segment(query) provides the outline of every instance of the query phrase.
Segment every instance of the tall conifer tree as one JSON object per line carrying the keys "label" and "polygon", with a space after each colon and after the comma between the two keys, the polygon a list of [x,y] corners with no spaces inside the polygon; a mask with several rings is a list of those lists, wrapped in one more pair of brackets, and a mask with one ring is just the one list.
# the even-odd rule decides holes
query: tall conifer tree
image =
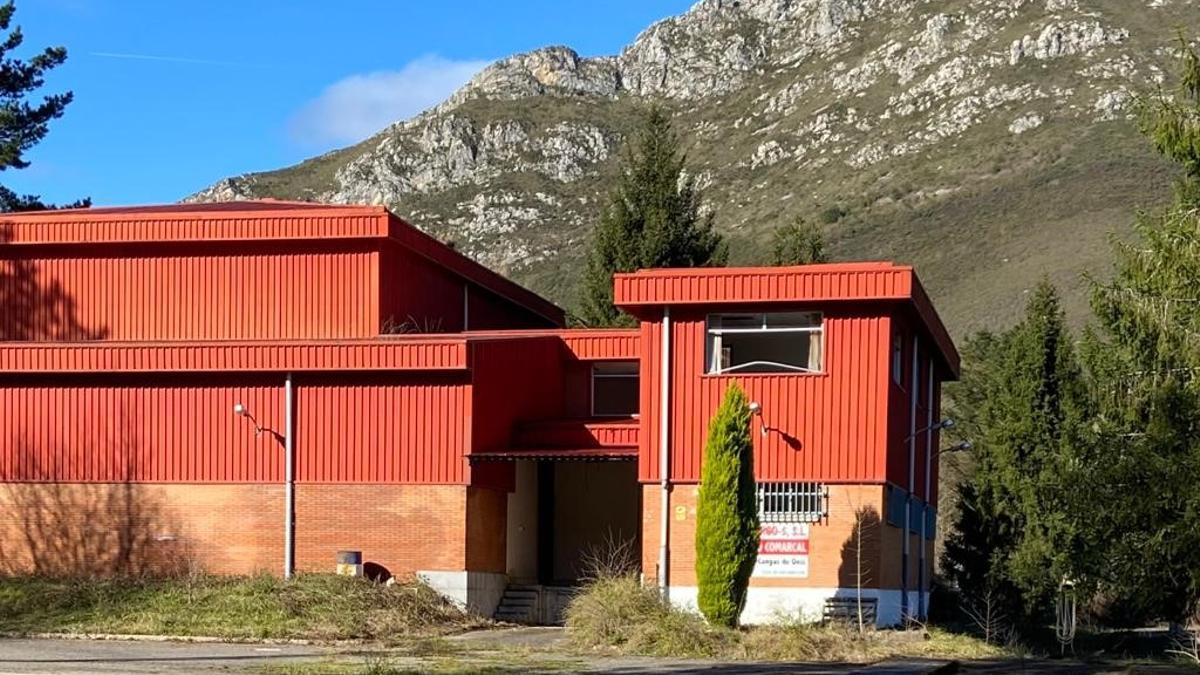
{"label": "tall conifer tree", "polygon": [[701,198],[693,177],[684,177],[685,159],[667,113],[657,106],[650,110],[634,143],[627,148],[621,175],[595,233],[585,275],[580,317],[585,324],[593,326],[629,325],[633,322],[613,306],[612,274],[645,268],[718,266],[726,264],[727,250],[721,236],[714,231],[712,213],[701,215]]}
{"label": "tall conifer tree", "polygon": [[[23,34],[17,26],[0,43],[0,171],[26,168],[29,164],[23,154],[43,139],[49,130],[49,122],[61,116],[73,97],[71,92],[49,95],[36,104],[29,103],[27,97],[43,85],[45,74],[65,61],[67,53],[64,47],[47,48],[27,61],[9,55],[23,44]],[[53,207],[43,203],[36,195],[20,195],[6,187],[0,185],[0,211],[40,210]],[[16,8],[11,0],[0,6],[0,31],[8,30]],[[83,200],[69,206],[89,206],[90,200]]]}
{"label": "tall conifer tree", "polygon": [[948,540],[945,551],[948,574],[971,604],[991,595],[994,603],[998,598],[1010,620],[1037,616],[1049,610],[1051,595],[1063,578],[1075,576],[1073,563],[1082,532],[1069,484],[1074,460],[1081,448],[1087,394],[1055,289],[1044,280],[1033,291],[1021,323],[999,336],[977,336],[967,346],[968,364],[963,383],[953,393],[954,413],[966,420],[965,433],[972,439],[975,470],[959,489],[961,502],[954,535]]}
{"label": "tall conifer tree", "polygon": [[1162,93],[1140,101],[1141,128],[1161,154],[1181,166],[1173,204],[1159,213],[1141,214],[1135,223],[1137,242],[1115,241],[1115,273],[1110,283],[1094,283],[1092,303],[1099,329],[1086,343],[1087,361],[1095,383],[1099,413],[1096,425],[1101,441],[1086,464],[1087,492],[1092,496],[1095,537],[1102,551],[1093,555],[1099,581],[1136,606],[1144,616],[1182,622],[1193,615],[1200,600],[1200,354],[1200,56],[1181,39],[1181,82],[1173,97]]}

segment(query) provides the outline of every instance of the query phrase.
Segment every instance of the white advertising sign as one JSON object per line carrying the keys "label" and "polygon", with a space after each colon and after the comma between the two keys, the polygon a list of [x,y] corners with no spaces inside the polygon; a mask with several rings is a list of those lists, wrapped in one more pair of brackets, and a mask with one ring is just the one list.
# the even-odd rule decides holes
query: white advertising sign
{"label": "white advertising sign", "polygon": [[766,523],[761,526],[760,541],[758,555],[753,574],[759,577],[786,577],[807,578],[809,573],[809,524],[800,524]]}

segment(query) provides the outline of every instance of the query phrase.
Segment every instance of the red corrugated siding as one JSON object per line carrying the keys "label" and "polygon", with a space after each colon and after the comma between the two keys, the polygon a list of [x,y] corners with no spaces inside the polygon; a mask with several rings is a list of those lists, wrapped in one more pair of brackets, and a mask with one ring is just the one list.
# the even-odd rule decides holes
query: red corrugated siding
{"label": "red corrugated siding", "polygon": [[300,386],[297,397],[297,479],[303,482],[407,483],[462,483],[465,479],[465,455],[470,414],[469,388],[466,378],[424,376],[396,381],[321,382]]}
{"label": "red corrugated siding", "polygon": [[0,385],[0,409],[6,410],[6,423],[0,434],[0,479],[12,481],[85,481],[108,482],[141,481],[182,482],[275,482],[282,479],[282,453],[270,434],[255,435],[249,422],[231,413],[234,402],[245,403],[265,427],[283,429],[283,388],[258,377],[241,385],[203,380],[167,384],[160,378],[107,383],[91,379],[68,382],[48,381],[27,385]]}
{"label": "red corrugated siding", "polygon": [[560,340],[551,336],[520,339],[483,339],[471,342],[471,356],[473,416],[470,452],[485,452],[510,448],[517,423],[526,421],[562,418],[564,411],[562,354]]}
{"label": "red corrugated siding", "polygon": [[[185,376],[184,381],[169,381],[161,377],[121,378],[115,382],[101,382],[94,378],[43,378],[38,384],[0,383],[0,404],[11,413],[0,438],[0,480],[207,482],[277,482],[282,480],[282,448],[270,433],[255,435],[252,423],[232,413],[234,403],[244,403],[263,428],[284,431],[283,376],[231,375],[223,376]],[[464,374],[385,376],[377,374],[299,376],[295,377],[297,476],[299,482],[425,483],[463,483],[469,414],[468,377]]]}
{"label": "red corrugated siding", "polygon": [[511,329],[535,329],[550,328],[560,324],[500,296],[472,282],[469,287],[469,311],[468,322],[470,330],[489,331]]}
{"label": "red corrugated siding", "polygon": [[566,330],[559,333],[564,343],[574,357],[580,360],[637,360],[641,354],[641,337],[639,329],[615,330],[581,329],[583,330]]}
{"label": "red corrugated siding", "polygon": [[870,301],[905,301],[921,321],[928,335],[940,348],[940,357],[949,378],[958,377],[959,357],[950,337],[911,267],[882,262],[862,263],[839,263],[767,268],[704,268],[644,270],[614,275],[614,298],[618,306],[645,320],[654,320],[661,306],[700,305],[725,305],[775,303]]}
{"label": "red corrugated siding", "polygon": [[393,242],[386,242],[380,254],[380,325],[409,325],[412,332],[458,332],[463,330],[464,302],[464,279]]}
{"label": "red corrugated siding", "polygon": [[320,251],[297,248],[281,251],[283,244],[247,243],[232,249],[228,244],[204,248],[153,247],[92,248],[86,253],[57,253],[41,249],[22,251],[0,246],[0,264],[8,269],[0,277],[0,295],[28,309],[5,312],[0,317],[0,340],[171,340],[348,338],[373,336],[378,333],[377,255],[360,244],[341,242]]}
{"label": "red corrugated siding", "polygon": [[0,372],[163,372],[358,370],[461,370],[466,368],[466,343],[464,339],[451,337],[435,339],[397,337],[355,342],[278,342],[266,343],[244,342],[168,344],[122,343],[0,343]]}
{"label": "red corrugated siding", "polygon": [[[730,382],[739,381],[751,399],[762,404],[763,418],[770,426],[795,438],[800,447],[792,447],[778,431],[761,438],[755,426],[756,474],[764,480],[816,480],[832,482],[871,482],[883,480],[885,470],[888,360],[888,321],[885,317],[826,310],[826,373],[821,375],[778,375],[704,376],[704,314],[676,312],[672,334],[671,477],[678,481],[697,481],[709,421]],[[640,478],[647,481],[658,480],[659,401],[658,370],[660,331],[656,323],[642,324],[647,357],[643,359],[642,418],[645,422],[641,437]]]}

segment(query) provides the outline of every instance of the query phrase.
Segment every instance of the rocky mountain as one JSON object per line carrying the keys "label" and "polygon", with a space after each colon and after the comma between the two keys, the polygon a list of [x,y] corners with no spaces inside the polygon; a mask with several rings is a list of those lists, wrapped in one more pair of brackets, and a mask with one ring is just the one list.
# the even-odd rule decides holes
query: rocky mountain
{"label": "rocky mountain", "polygon": [[188,198],[203,201],[266,197],[387,205],[419,226],[568,307],[575,303],[580,264],[628,135],[645,106],[656,101],[670,108],[687,147],[689,164],[731,245],[733,263],[765,261],[771,229],[799,214],[825,224],[836,258],[891,259],[914,263],[955,334],[1004,325],[1022,308],[1027,290],[1045,273],[1061,285],[1076,321],[1087,311],[1082,272],[1107,270],[1109,233],[1126,234],[1135,209],[1157,205],[1169,195],[1171,172],[1150,150],[1130,119],[1132,98],[1170,79],[1177,28],[1200,25],[1200,2],[1190,0],[701,0],[686,13],[653,24],[617,56],[585,58],[566,47],[551,47],[497,61],[440,105],[411,119],[397,122],[366,141],[284,169],[226,179]]}

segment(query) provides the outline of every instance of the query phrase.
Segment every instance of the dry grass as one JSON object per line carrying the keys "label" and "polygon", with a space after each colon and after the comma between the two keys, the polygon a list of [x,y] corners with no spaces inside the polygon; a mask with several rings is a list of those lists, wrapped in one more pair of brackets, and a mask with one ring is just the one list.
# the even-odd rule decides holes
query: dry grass
{"label": "dry grass", "polygon": [[249,577],[188,576],[176,579],[136,579],[72,580],[25,577],[0,577],[0,631],[30,634],[44,632],[197,635],[237,639],[253,638],[360,639],[389,640],[435,635],[486,624],[485,620],[466,614],[426,585],[414,581],[385,586],[359,578],[309,574],[287,581],[268,575]]}
{"label": "dry grass", "polygon": [[589,650],[605,650],[621,654],[691,658],[714,658],[726,660],[868,662],[890,657],[928,657],[975,659],[1009,655],[1009,651],[974,638],[938,630],[869,630],[862,634],[847,624],[790,622],[731,630],[709,627],[699,615],[666,605],[655,589],[643,587],[635,576],[599,577],[573,599],[567,611],[567,630],[573,646]]}

